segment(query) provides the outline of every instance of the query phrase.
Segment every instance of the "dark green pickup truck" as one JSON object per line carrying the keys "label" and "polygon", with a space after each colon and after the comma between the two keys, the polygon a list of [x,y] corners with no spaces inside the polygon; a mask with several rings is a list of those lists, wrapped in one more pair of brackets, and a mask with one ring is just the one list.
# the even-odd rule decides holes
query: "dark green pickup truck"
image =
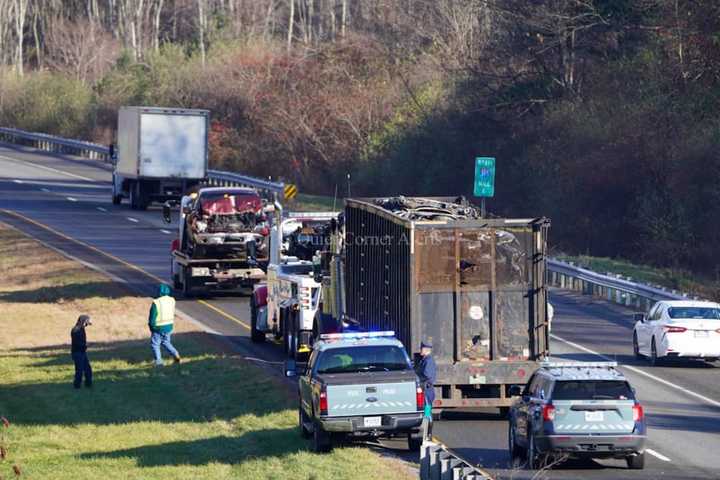
{"label": "dark green pickup truck", "polygon": [[330,451],[333,441],[345,437],[407,436],[410,450],[419,450],[422,439],[420,432],[423,414],[424,396],[408,356],[401,342],[395,339],[392,332],[370,332],[322,335],[313,348],[306,371],[299,377],[299,423],[303,437],[312,438],[313,451]]}

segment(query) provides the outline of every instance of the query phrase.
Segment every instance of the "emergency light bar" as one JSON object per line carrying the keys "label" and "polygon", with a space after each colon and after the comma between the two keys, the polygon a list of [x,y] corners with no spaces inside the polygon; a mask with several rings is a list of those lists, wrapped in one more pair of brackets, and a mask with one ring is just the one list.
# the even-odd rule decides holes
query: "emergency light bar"
{"label": "emergency light bar", "polygon": [[576,361],[572,362],[564,361],[544,361],[539,365],[546,368],[612,368],[617,367],[617,362],[588,362]]}
{"label": "emergency light bar", "polygon": [[379,331],[377,332],[362,332],[342,333],[320,334],[320,340],[331,340],[354,339],[370,338],[387,337],[395,337],[395,331]]}

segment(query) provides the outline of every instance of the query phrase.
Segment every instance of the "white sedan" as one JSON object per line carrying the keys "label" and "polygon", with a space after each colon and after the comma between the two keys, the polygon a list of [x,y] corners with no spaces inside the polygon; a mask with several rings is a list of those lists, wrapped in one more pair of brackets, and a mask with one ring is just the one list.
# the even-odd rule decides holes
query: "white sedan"
{"label": "white sedan", "polygon": [[653,366],[662,358],[693,358],[716,361],[720,358],[720,304],[706,301],[660,301],[655,304],[647,314],[635,314],[636,321],[633,334],[633,349],[636,358],[648,357]]}

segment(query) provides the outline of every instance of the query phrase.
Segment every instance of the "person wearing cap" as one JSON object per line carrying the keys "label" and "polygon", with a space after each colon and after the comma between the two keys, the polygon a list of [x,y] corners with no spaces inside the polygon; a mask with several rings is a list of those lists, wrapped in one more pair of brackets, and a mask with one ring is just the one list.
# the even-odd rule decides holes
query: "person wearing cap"
{"label": "person wearing cap", "polygon": [[92,387],[92,369],[87,354],[87,342],[85,328],[91,324],[89,315],[80,315],[75,325],[71,330],[71,354],[75,368],[75,373],[73,385],[75,389],[80,389],[84,375],[85,385],[88,389]]}
{"label": "person wearing cap", "polygon": [[432,407],[435,397],[434,386],[437,376],[437,372],[436,365],[432,356],[432,344],[428,341],[421,342],[420,359],[416,366],[416,372],[420,380],[423,389],[425,401],[424,415],[428,420],[428,436],[431,436],[432,414]]}
{"label": "person wearing cap", "polygon": [[150,308],[149,317],[149,326],[151,333],[151,345],[155,360],[155,366],[163,366],[161,351],[162,346],[168,353],[173,356],[175,363],[179,363],[181,359],[179,354],[171,342],[171,335],[173,330],[175,315],[175,300],[171,295],[171,291],[169,286],[165,284],[160,284],[158,298],[154,299]]}

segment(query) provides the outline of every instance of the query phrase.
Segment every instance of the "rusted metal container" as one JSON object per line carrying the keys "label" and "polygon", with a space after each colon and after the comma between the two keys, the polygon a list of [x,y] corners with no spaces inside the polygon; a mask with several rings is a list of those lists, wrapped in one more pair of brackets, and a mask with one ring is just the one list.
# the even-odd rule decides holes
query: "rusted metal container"
{"label": "rusted metal container", "polygon": [[[414,215],[406,210],[397,210],[385,199],[346,199],[345,220],[345,255],[346,315],[367,329],[393,330],[411,354],[418,354],[421,341],[431,341],[438,370],[435,407],[463,407],[508,406],[512,402],[507,392],[511,384],[524,384],[537,366],[537,361],[548,354],[546,267],[546,238],[550,222],[546,219],[498,219],[478,218],[477,214],[464,215],[426,214]],[[412,199],[410,200],[437,202],[462,208],[453,198]]]}

